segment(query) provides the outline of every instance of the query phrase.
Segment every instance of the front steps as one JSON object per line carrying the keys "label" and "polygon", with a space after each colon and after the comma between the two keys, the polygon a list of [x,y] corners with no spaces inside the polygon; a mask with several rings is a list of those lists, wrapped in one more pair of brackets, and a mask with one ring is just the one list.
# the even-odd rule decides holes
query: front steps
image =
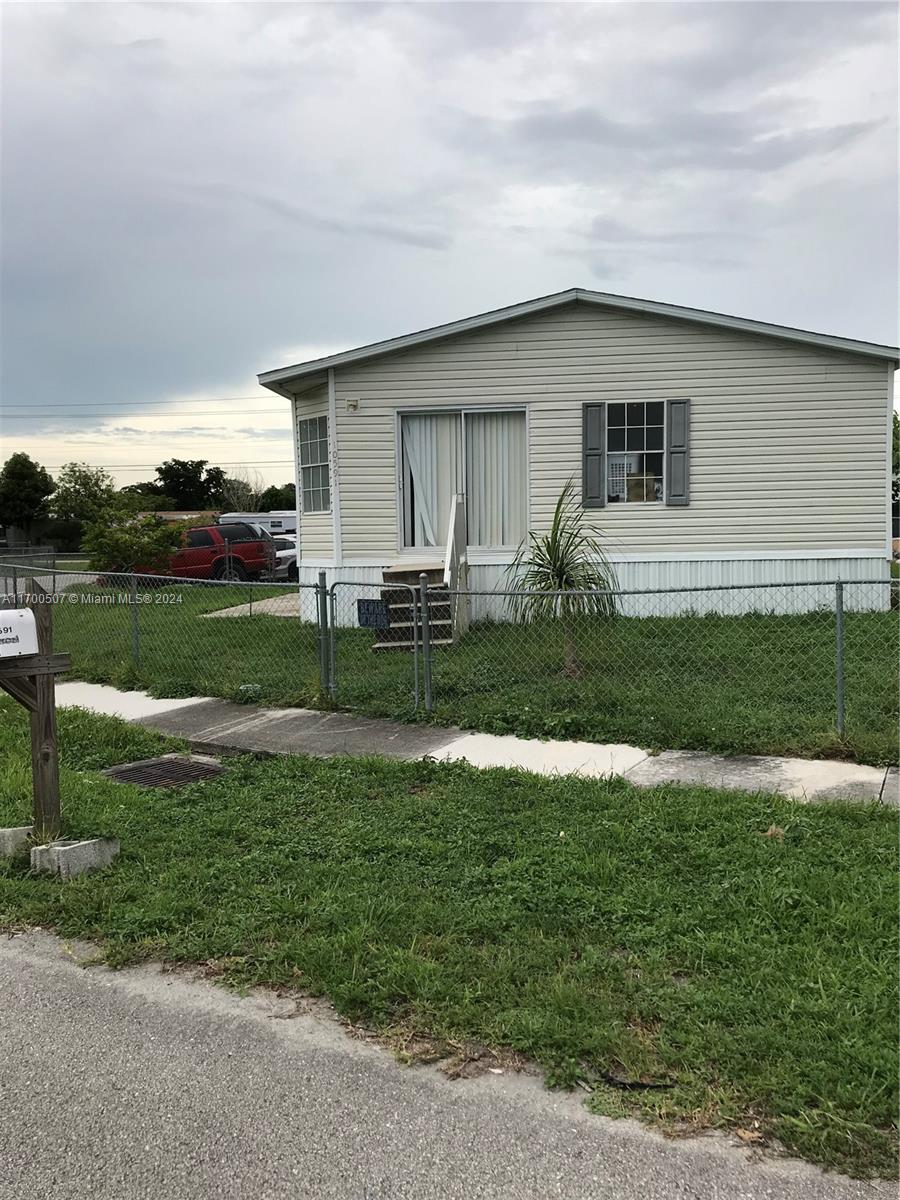
{"label": "front steps", "polygon": [[[426,574],[428,582],[428,606],[430,641],[431,646],[446,646],[454,644],[450,602],[446,586],[443,582],[443,567],[431,564],[405,565],[387,568],[383,572],[383,579],[386,585],[381,591],[381,599],[388,604],[390,626],[377,631],[373,651],[412,650],[421,643],[422,634],[421,621],[420,576]],[[409,591],[409,587],[414,588],[414,595]]]}

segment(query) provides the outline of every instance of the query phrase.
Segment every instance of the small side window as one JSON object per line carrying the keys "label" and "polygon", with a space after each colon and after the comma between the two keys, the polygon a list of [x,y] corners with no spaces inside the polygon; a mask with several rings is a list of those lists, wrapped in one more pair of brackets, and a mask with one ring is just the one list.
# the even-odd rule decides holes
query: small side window
{"label": "small side window", "polygon": [[303,419],[298,422],[298,440],[301,476],[302,498],[302,512],[327,512],[330,508],[330,487],[328,457],[328,421],[326,415],[317,418]]}
{"label": "small side window", "polygon": [[224,542],[233,543],[261,540],[259,535],[255,533],[249,525],[238,523],[230,523],[218,526],[218,530]]}
{"label": "small side window", "polygon": [[214,540],[208,531],[201,529],[193,529],[186,532],[186,547],[191,548],[206,547],[214,545]]}

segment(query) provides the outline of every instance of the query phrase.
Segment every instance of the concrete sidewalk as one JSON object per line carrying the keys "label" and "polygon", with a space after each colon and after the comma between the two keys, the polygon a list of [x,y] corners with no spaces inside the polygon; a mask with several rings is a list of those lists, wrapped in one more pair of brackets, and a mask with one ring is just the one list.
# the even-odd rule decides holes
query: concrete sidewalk
{"label": "concrete sidewalk", "polygon": [[900,805],[900,783],[897,770],[842,762],[779,757],[724,757],[692,751],[668,751],[654,755],[640,747],[466,733],[457,728],[409,724],[346,714],[294,708],[274,709],[199,697],[157,700],[139,692],[124,692],[102,685],[69,682],[56,686],[59,706],[78,706],[135,721],[159,731],[185,738],[195,749],[211,752],[366,756],[376,754],[405,761],[428,757],[447,762],[464,760],[479,768],[512,767],[545,775],[620,776],[639,787],[679,784],[786,795],[801,801],[854,800]]}

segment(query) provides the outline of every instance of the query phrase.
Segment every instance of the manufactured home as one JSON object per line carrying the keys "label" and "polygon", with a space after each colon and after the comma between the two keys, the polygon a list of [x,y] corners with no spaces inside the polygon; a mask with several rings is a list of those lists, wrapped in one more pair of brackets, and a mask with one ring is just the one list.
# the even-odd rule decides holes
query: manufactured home
{"label": "manufactured home", "polygon": [[715,587],[789,581],[888,578],[890,553],[890,427],[896,348],[661,303],[574,289],[319,359],[264,372],[259,382],[292,403],[297,479],[298,562],[300,582],[312,582],[323,568],[330,579],[370,581],[448,571],[454,548],[471,591],[502,589],[507,567],[527,532],[546,529],[564,484],[575,479],[586,519],[605,543],[623,589]]}

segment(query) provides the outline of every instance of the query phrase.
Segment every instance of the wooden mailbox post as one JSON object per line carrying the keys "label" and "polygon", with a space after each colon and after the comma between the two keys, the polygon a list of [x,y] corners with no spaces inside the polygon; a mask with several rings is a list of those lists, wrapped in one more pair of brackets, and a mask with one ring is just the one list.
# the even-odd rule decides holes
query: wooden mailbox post
{"label": "wooden mailbox post", "polygon": [[52,653],[52,595],[32,578],[26,607],[19,610],[15,596],[11,607],[7,602],[0,611],[0,687],[28,710],[30,715],[34,807],[34,837],[48,843],[59,836],[61,821],[54,676],[69,669],[71,663],[68,655]]}

